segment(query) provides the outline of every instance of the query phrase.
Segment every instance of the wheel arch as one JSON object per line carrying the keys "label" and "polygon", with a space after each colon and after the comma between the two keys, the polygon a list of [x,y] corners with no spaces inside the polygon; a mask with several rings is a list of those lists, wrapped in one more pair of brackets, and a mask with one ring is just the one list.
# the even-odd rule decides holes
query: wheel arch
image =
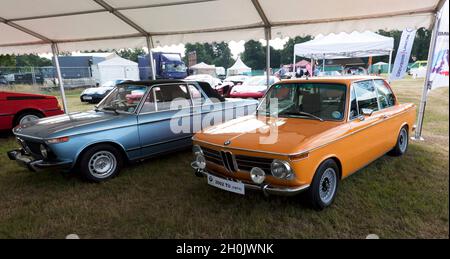
{"label": "wheel arch", "polygon": [[114,141],[109,140],[107,141],[102,141],[91,143],[87,145],[80,149],[80,150],[77,154],[75,160],[74,167],[78,166],[81,158],[84,153],[91,148],[95,146],[102,145],[108,145],[112,146],[118,150],[121,154],[123,159],[127,162],[130,160],[127,153],[126,152],[124,147],[120,144]]}
{"label": "wheel arch", "polygon": [[341,160],[339,159],[337,155],[333,154],[329,154],[331,155],[326,156],[321,159],[319,164],[317,165],[315,173],[316,173],[319,168],[324,162],[328,160],[332,160],[337,164],[339,171],[339,179],[342,180],[343,178],[343,169]]}
{"label": "wheel arch", "polygon": [[32,113],[38,113],[45,117],[45,113],[41,110],[37,108],[24,108],[26,109],[22,109],[16,112],[13,118],[13,124],[16,125],[18,124],[18,121],[17,121],[20,116],[29,112]]}

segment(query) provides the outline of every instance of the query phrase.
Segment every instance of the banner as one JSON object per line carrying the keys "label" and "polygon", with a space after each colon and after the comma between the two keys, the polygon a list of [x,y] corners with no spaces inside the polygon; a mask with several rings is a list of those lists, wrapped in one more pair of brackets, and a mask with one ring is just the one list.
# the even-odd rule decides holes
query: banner
{"label": "banner", "polygon": [[444,5],[440,14],[439,23],[437,31],[436,45],[435,46],[434,53],[429,53],[433,55],[430,74],[430,85],[433,90],[440,87],[449,86],[449,4],[447,0]]}
{"label": "banner", "polygon": [[410,58],[411,52],[415,38],[416,32],[418,30],[412,29],[405,29],[402,34],[401,40],[399,46],[396,57],[392,72],[389,80],[392,81],[402,79],[406,73],[408,66]]}

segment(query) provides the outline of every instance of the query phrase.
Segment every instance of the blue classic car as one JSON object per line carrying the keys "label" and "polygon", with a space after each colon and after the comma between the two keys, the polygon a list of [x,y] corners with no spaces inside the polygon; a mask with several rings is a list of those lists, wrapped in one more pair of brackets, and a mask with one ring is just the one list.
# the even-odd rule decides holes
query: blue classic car
{"label": "blue classic car", "polygon": [[80,172],[83,177],[90,181],[99,182],[107,180],[117,175],[125,162],[139,160],[189,147],[192,143],[191,137],[196,132],[206,127],[252,113],[256,110],[257,101],[253,100],[231,99],[224,99],[206,83],[177,80],[156,80],[158,81],[126,82],[120,84],[103,99],[93,111],[57,116],[23,124],[13,129],[21,148],[9,151],[7,156],[13,160],[33,171],[56,167],[74,172]]}

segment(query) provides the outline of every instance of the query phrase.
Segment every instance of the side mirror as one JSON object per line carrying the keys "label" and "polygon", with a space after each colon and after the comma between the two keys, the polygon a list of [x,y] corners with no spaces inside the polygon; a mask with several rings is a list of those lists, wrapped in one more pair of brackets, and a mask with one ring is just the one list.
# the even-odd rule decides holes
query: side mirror
{"label": "side mirror", "polygon": [[364,108],[360,111],[362,111],[362,115],[367,116],[372,116],[374,112],[374,110],[370,109]]}

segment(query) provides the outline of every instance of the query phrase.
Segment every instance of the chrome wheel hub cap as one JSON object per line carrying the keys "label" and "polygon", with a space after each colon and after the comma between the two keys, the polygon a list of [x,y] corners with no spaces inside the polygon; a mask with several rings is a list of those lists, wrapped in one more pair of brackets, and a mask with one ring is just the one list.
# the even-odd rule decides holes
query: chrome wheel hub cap
{"label": "chrome wheel hub cap", "polygon": [[29,122],[34,121],[39,119],[39,117],[35,115],[27,115],[23,117],[22,117],[19,122],[19,124],[23,124]]}
{"label": "chrome wheel hub cap", "polygon": [[98,178],[105,178],[111,175],[115,170],[117,166],[117,161],[115,157],[111,152],[107,151],[99,151],[92,156],[89,161],[89,170],[92,175]]}
{"label": "chrome wheel hub cap", "polygon": [[408,135],[406,130],[404,129],[402,129],[400,133],[399,142],[399,146],[401,151],[404,152],[405,152],[408,144]]}
{"label": "chrome wheel hub cap", "polygon": [[332,200],[334,196],[336,190],[337,178],[335,170],[331,168],[328,168],[324,173],[321,178],[319,192],[321,201],[326,204],[329,204]]}

